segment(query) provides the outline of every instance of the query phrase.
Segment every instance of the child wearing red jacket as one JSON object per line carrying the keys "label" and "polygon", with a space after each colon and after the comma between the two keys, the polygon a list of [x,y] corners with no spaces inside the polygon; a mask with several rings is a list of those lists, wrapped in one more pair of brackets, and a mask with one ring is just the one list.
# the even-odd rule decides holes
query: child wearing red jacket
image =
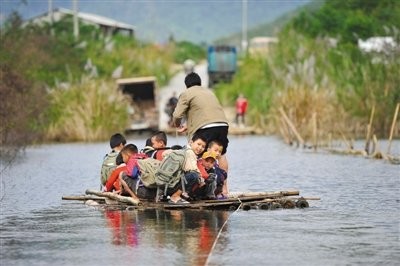
{"label": "child wearing red jacket", "polygon": [[144,187],[141,183],[139,178],[140,172],[140,168],[138,164],[138,160],[147,158],[146,154],[138,152],[138,148],[133,144],[127,144],[120,152],[122,156],[123,160],[126,164],[126,169],[122,171],[119,175],[121,186],[121,195],[127,194],[131,196],[132,198],[137,199],[141,198],[152,199],[155,197],[155,192],[151,189]]}
{"label": "child wearing red jacket", "polygon": [[215,195],[216,185],[216,177],[214,165],[216,161],[217,156],[214,152],[206,151],[198,161],[197,165],[200,171],[201,175],[201,179],[199,185],[196,189],[195,194],[198,197],[202,199],[216,199]]}

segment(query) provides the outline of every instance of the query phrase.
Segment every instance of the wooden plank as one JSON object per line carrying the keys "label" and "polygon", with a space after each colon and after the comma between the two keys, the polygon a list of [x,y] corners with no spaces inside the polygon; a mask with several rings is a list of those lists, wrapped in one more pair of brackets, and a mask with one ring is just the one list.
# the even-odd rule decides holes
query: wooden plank
{"label": "wooden plank", "polygon": [[233,192],[229,193],[229,198],[236,198],[241,197],[239,198],[246,197],[270,197],[289,196],[296,196],[300,194],[299,190],[285,190],[285,191],[265,192]]}
{"label": "wooden plank", "polygon": [[131,197],[127,197],[118,195],[110,192],[102,192],[88,189],[87,191],[86,189],[86,194],[95,195],[101,197],[106,197],[123,203],[127,203],[133,205],[141,205],[142,203],[138,200]]}
{"label": "wooden plank", "polygon": [[[63,196],[62,199],[67,200],[98,200],[105,201],[105,206],[114,207],[119,206],[124,209],[130,208],[149,209],[213,209],[234,210],[245,205],[253,206],[259,204],[269,202],[274,202],[295,201],[299,199],[310,200],[318,200],[321,198],[313,197],[299,197],[299,190],[286,190],[271,192],[231,192],[229,198],[220,200],[207,200],[193,201],[188,204],[171,204],[167,202],[156,202],[143,200],[139,202],[130,197],[125,197],[109,192],[102,192],[88,189],[85,193],[89,195],[75,196]],[[109,204],[110,200],[114,204]]]}
{"label": "wooden plank", "polygon": [[77,196],[62,196],[62,200],[84,200],[82,201],[89,200],[96,200],[105,201],[105,199],[106,198],[93,195],[81,195]]}

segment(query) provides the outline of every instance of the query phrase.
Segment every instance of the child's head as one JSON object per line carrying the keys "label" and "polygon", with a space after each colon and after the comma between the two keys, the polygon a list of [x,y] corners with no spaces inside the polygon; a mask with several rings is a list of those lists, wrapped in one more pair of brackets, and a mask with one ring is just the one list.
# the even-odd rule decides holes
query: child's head
{"label": "child's head", "polygon": [[166,133],[162,131],[158,131],[158,132],[154,134],[151,138],[152,147],[156,149],[161,148],[162,148],[166,147],[167,143],[167,138]]}
{"label": "child's head", "polygon": [[193,150],[196,155],[200,155],[205,149],[207,143],[207,139],[203,136],[198,134],[195,134],[192,138],[190,142],[189,143],[190,148]]}
{"label": "child's head", "polygon": [[210,151],[206,151],[202,156],[202,163],[206,170],[207,170],[211,169],[214,165],[217,157],[215,156],[217,156],[214,152]]}
{"label": "child's head", "polygon": [[146,147],[152,147],[152,143],[151,138],[147,138],[149,139],[146,139],[145,146]]}
{"label": "child's head", "polygon": [[118,133],[116,133],[110,137],[110,145],[111,149],[122,149],[126,143],[126,139],[125,138],[122,134]]}
{"label": "child's head", "polygon": [[127,163],[130,157],[135,154],[138,153],[138,149],[136,145],[132,144],[128,144],[124,146],[124,147],[120,152],[120,153],[122,157],[124,162]]}
{"label": "child's head", "polygon": [[222,153],[223,149],[223,147],[222,143],[216,140],[212,140],[214,141],[210,141],[208,145],[207,150],[208,151],[212,152],[216,154],[216,159],[218,159]]}

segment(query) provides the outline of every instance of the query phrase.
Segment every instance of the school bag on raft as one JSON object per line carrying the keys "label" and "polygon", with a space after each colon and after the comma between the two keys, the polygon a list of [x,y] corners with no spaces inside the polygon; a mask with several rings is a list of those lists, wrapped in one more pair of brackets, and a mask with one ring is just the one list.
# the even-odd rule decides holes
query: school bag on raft
{"label": "school bag on raft", "polygon": [[183,168],[185,161],[186,157],[186,149],[179,150],[174,150],[167,154],[161,162],[159,167],[155,173],[155,180],[158,188],[164,187],[164,195],[166,195],[167,189],[175,187],[179,181],[182,181],[182,189],[184,192],[184,173]]}
{"label": "school bag on raft", "polygon": [[156,180],[155,175],[158,168],[160,167],[161,161],[151,158],[147,158],[145,159],[141,159],[137,161],[138,165],[140,169],[140,179],[145,187],[152,188],[157,188]]}
{"label": "school bag on raft", "polygon": [[105,156],[103,162],[101,170],[101,184],[104,185],[106,184],[108,178],[111,174],[111,173],[116,167],[116,159],[119,153],[113,150]]}

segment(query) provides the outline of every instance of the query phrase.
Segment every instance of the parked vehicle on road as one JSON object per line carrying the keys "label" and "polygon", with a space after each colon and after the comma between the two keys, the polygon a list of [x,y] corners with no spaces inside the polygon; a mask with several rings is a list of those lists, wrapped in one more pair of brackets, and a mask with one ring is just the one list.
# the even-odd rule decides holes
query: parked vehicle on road
{"label": "parked vehicle on road", "polygon": [[208,67],[209,86],[211,89],[215,83],[222,82],[230,82],[236,72],[237,68],[237,54],[235,46],[223,45],[219,45],[217,46],[210,46],[208,49],[208,53],[207,57]]}

